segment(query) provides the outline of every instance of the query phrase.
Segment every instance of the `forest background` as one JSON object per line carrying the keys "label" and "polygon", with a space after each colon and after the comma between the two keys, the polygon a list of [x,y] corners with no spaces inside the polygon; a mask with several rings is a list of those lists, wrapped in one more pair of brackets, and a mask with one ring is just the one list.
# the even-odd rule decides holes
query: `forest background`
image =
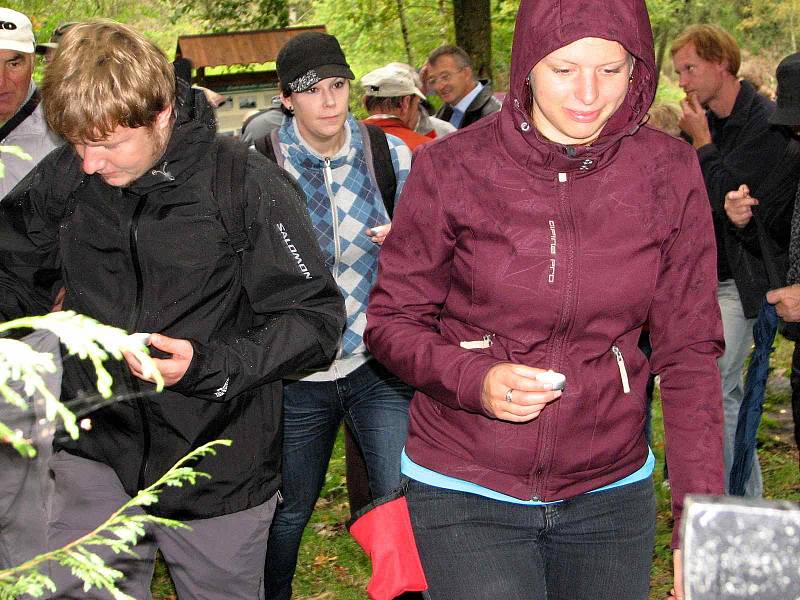
{"label": "forest background", "polygon": [[[504,91],[507,86],[512,37],[519,0],[56,0],[6,0],[3,4],[27,14],[32,19],[38,42],[46,41],[60,23],[96,17],[105,17],[129,24],[144,33],[172,58],[179,35],[306,25],[325,25],[329,32],[337,36],[357,77],[392,61],[402,61],[419,67],[432,49],[445,42],[456,43],[467,49],[480,76],[492,79],[494,91]],[[675,84],[668,51],[671,41],[684,26],[693,23],[716,23],[726,28],[737,38],[744,52],[743,71],[763,79],[768,90],[774,85],[774,68],[782,57],[797,50],[797,27],[800,20],[800,0],[647,0],[656,43],[657,60],[662,76],[658,99],[675,101],[682,95]]]}

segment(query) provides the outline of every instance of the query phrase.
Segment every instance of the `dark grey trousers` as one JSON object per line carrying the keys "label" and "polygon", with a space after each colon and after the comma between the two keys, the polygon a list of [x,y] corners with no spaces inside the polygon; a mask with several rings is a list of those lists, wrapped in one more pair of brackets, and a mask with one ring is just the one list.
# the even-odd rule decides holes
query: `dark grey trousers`
{"label": "dark grey trousers", "polygon": [[[89,548],[104,559],[107,565],[122,571],[126,577],[118,586],[125,593],[139,600],[151,598],[150,588],[155,562],[156,550],[160,550],[168,567],[179,598],[186,600],[251,600],[263,598],[263,578],[269,528],[277,502],[277,493],[269,501],[247,510],[208,519],[184,521],[191,529],[175,529],[159,526],[148,526],[146,536],[133,548],[138,556],[116,555],[105,547]],[[48,542],[51,548],[63,546],[94,529],[130,498],[125,492],[115,472],[106,465],[61,451],[53,456],[50,463],[55,480],[55,487],[48,530]],[[82,585],[68,570],[52,565],[50,575],[59,590],[51,597],[60,599],[112,599],[109,594],[95,590],[83,592]]]}
{"label": "dark grey trousers", "polygon": [[[37,457],[30,459],[20,456],[10,445],[0,444],[0,569],[18,565],[46,551],[46,509],[52,490],[52,481],[49,476],[47,464],[52,453],[53,425],[43,420],[44,414],[43,400],[39,397],[31,397],[29,401],[29,410],[24,412],[0,401],[0,419],[12,429],[22,431],[24,437],[32,441],[37,451]],[[36,351],[53,353],[56,372],[42,374],[45,385],[56,398],[60,393],[62,371],[58,337],[48,331],[37,331],[22,339]],[[25,396],[21,382],[17,382],[11,385],[20,395]]]}

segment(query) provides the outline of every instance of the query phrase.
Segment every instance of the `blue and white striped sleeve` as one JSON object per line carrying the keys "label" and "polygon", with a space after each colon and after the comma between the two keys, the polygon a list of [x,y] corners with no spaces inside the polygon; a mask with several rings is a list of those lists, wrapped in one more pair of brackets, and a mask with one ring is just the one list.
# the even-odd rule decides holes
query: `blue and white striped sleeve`
{"label": "blue and white striped sleeve", "polygon": [[388,133],[386,136],[389,146],[393,168],[395,172],[397,183],[395,199],[395,203],[398,201],[411,167],[412,154],[407,145],[399,138]]}

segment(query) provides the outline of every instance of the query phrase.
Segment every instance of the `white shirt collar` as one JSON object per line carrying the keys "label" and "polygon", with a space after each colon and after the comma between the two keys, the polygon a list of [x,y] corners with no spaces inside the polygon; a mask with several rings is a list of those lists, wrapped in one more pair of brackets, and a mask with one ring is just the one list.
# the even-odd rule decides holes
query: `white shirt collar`
{"label": "white shirt collar", "polygon": [[474,99],[480,92],[484,88],[483,84],[479,81],[477,81],[475,87],[467,94],[454,106],[454,110],[459,110],[463,114],[465,114],[467,109],[470,105]]}

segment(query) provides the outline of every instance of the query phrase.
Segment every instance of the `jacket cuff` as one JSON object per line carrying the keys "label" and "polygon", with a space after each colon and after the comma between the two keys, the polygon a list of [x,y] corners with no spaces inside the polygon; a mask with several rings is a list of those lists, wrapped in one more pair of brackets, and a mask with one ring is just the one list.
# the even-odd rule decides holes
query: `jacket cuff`
{"label": "jacket cuff", "polygon": [[207,355],[203,351],[202,345],[198,342],[191,339],[187,339],[192,346],[193,354],[189,366],[181,379],[171,386],[167,386],[169,389],[185,395],[192,395],[205,369]]}
{"label": "jacket cuff", "polygon": [[719,152],[715,144],[713,143],[706,144],[697,149],[698,158],[701,164],[706,160],[717,154]]}
{"label": "jacket cuff", "polygon": [[482,414],[494,419],[494,415],[487,412],[482,402],[483,381],[489,369],[495,365],[504,362],[492,356],[477,353],[474,358],[463,365],[461,369],[462,373],[458,385],[457,400],[460,407],[465,410]]}

